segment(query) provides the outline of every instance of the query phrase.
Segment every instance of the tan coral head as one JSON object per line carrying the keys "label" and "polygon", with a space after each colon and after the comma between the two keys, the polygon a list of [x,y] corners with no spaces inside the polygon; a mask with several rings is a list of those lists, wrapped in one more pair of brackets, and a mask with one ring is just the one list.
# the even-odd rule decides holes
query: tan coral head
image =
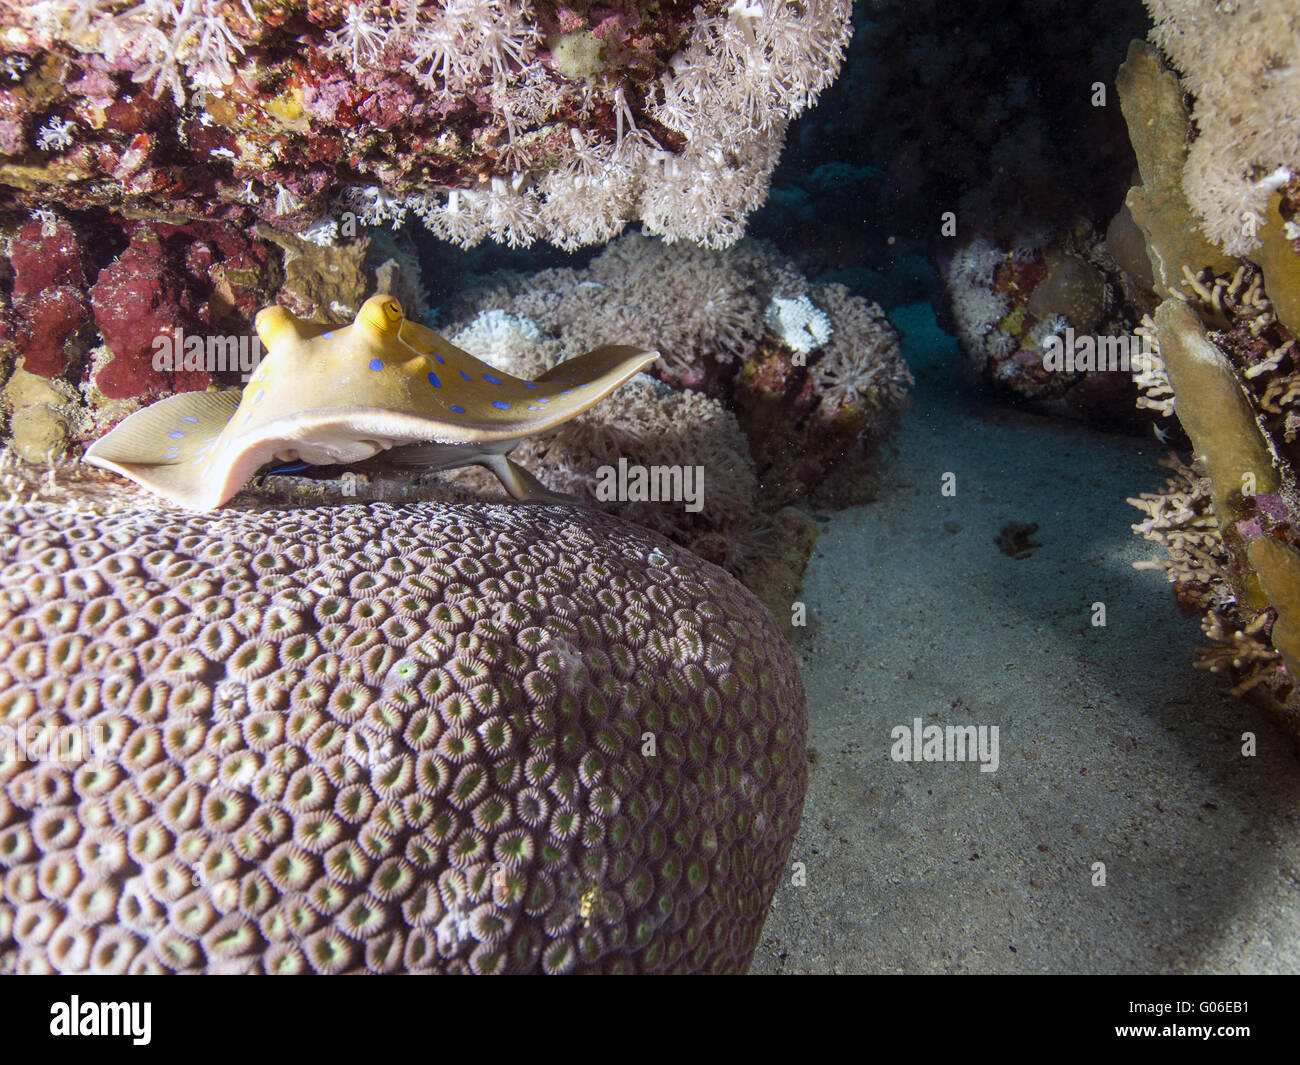
{"label": "tan coral head", "polygon": [[325,465],[353,463],[393,449],[396,460],[444,469],[477,463],[493,470],[516,499],[559,499],[506,455],[521,438],[553,427],[584,411],[658,357],[658,351],[619,345],[603,346],[552,368],[534,381],[524,381],[485,364],[426,327],[405,318],[395,298],[380,294],[367,300],[351,325],[332,329],[300,320],[278,305],[259,312],[255,327],[268,353],[243,390],[175,394],[134,413],[87,449],[83,461],[114,471],[181,505],[204,510],[224,504],[265,464],[278,461]]}

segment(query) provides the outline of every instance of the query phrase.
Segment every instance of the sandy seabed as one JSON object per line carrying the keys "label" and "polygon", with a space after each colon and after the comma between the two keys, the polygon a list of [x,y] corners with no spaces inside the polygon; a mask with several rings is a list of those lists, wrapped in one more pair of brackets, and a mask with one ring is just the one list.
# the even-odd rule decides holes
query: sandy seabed
{"label": "sandy seabed", "polygon": [[[1300,972],[1300,755],[1292,738],[1261,712],[1228,694],[1226,680],[1192,669],[1199,622],[1180,616],[1161,573],[1131,568],[1158,550],[1129,529],[1141,516],[1124,498],[1164,486],[1163,445],[981,405],[954,382],[955,349],[924,306],[895,312],[918,384],[876,503],[827,515],[802,589],[809,624],[795,636],[809,697],[811,767],[807,804],[790,863],[802,863],[807,883],[780,886],[753,965],[754,973],[899,972]],[[891,730],[919,718],[928,724],[999,726],[998,771],[981,773],[978,763],[892,761]],[[1039,547],[1020,560],[1001,552],[994,538],[1010,522],[1037,523]],[[1242,757],[1242,735],[1255,734],[1258,754]],[[941,495],[941,479],[956,473],[956,496]],[[1096,601],[1106,604],[1106,626],[1091,624]],[[1105,885],[1095,885],[1097,863],[1104,863]]]}

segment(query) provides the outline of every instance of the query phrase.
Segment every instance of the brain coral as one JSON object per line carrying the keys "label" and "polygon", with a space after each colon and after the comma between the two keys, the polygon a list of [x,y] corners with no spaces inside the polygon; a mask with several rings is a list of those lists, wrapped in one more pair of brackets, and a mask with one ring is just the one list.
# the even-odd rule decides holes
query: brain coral
{"label": "brain coral", "polygon": [[0,506],[0,875],[0,965],[27,971],[721,971],[747,967],[799,820],[804,788],[805,698],[794,661],[766,611],[735,581],[654,534],[605,515],[576,508],[373,504],[300,511],[234,511],[198,517],[116,504],[73,510],[32,502]]}

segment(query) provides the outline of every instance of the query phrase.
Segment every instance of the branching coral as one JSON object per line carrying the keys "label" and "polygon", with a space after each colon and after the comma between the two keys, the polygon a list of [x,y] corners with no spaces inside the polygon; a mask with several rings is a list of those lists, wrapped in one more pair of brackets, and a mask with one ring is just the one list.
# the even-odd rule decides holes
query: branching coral
{"label": "branching coral", "polygon": [[1290,681],[1280,674],[1283,657],[1272,648],[1269,632],[1275,620],[1271,612],[1264,612],[1245,624],[1216,609],[1211,609],[1202,620],[1202,629],[1212,643],[1199,649],[1196,667],[1227,676],[1234,681],[1231,692],[1237,695],[1244,695],[1261,685],[1286,691]]}
{"label": "branching coral", "polygon": [[1143,521],[1132,526],[1134,532],[1161,545],[1166,556],[1134,563],[1136,569],[1161,571],[1172,586],[1175,599],[1184,612],[1194,614],[1225,606],[1231,600],[1231,593],[1222,579],[1228,558],[1210,500],[1209,479],[1172,456],[1160,464],[1174,472],[1162,492],[1145,494],[1127,501],[1148,515]]}
{"label": "branching coral", "polygon": [[[1291,729],[1300,729],[1295,678],[1297,594],[1300,585],[1295,482],[1284,433],[1294,420],[1279,406],[1270,411],[1264,401],[1293,391],[1278,384],[1295,378],[1292,340],[1273,314],[1258,285],[1258,270],[1247,264],[1228,277],[1205,272],[1187,278],[1187,301],[1168,299],[1154,316],[1159,368],[1148,375],[1158,397],[1146,405],[1172,405],[1189,437],[1205,475],[1173,463],[1179,479],[1170,481],[1164,493],[1129,500],[1149,516],[1133,530],[1164,545],[1169,558],[1135,565],[1163,570],[1174,587],[1175,598],[1187,613],[1204,612],[1203,628],[1214,643],[1201,651],[1199,666],[1231,676],[1234,691],[1260,697]],[[1205,333],[1200,320],[1213,320],[1221,328]]]}
{"label": "branching coral", "polygon": [[1210,479],[1172,457],[1160,463],[1174,472],[1162,492],[1144,494],[1128,501],[1148,516],[1132,530],[1162,546],[1166,555],[1133,564],[1135,569],[1163,571],[1180,608],[1187,614],[1203,614],[1201,626],[1210,643],[1197,649],[1196,667],[1225,676],[1232,682],[1231,693],[1241,695],[1253,692],[1275,708],[1284,705],[1296,687],[1293,680],[1282,667],[1282,657],[1273,647],[1269,637],[1277,616],[1271,609],[1257,611],[1244,606],[1230,585],[1232,561],[1219,530],[1211,500]]}

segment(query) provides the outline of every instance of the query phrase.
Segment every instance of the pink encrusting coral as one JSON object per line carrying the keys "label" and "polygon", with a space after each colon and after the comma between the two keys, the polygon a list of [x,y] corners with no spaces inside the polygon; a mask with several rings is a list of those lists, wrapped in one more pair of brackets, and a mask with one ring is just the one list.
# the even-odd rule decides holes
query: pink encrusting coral
{"label": "pink encrusting coral", "polygon": [[662,4],[532,4],[515,0],[448,0],[444,3],[256,0],[149,0],[133,5],[102,0],[50,0],[36,5],[0,0],[0,22],[16,83],[0,89],[0,140],[10,161],[0,165],[9,203],[29,207],[54,190],[68,207],[102,206],[247,223],[256,218],[299,229],[367,197],[370,219],[399,221],[413,211],[441,236],[468,246],[488,237],[517,245],[545,238],[566,247],[606,240],[637,217],[654,233],[719,245],[732,243],[763,196],[790,118],[810,105],[838,71],[849,30],[849,0],[744,0]]}

